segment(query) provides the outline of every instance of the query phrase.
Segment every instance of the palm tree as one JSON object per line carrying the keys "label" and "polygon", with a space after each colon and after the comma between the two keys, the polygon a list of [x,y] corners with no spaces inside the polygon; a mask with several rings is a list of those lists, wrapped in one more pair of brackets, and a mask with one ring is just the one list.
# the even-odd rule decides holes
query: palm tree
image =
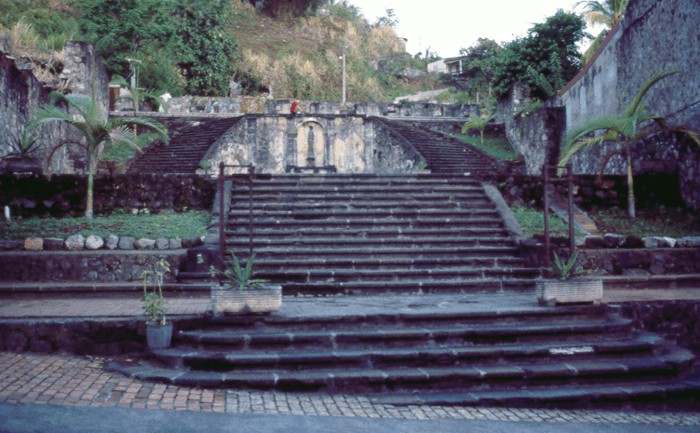
{"label": "palm tree", "polygon": [[480,133],[480,142],[483,147],[484,143],[484,131],[488,123],[495,117],[495,112],[485,117],[480,117],[472,118],[462,126],[462,133],[465,134],[471,129],[477,129]]}
{"label": "palm tree", "polygon": [[[84,138],[80,143],[75,143],[85,148],[88,168],[86,209],[85,218],[93,219],[93,194],[94,174],[101,150],[104,146],[123,143],[140,150],[138,137],[135,136],[128,126],[142,126],[154,131],[155,135],[167,143],[168,139],[166,128],[159,122],[147,119],[134,117],[121,117],[109,118],[100,108],[99,104],[93,99],[84,95],[66,95],[54,92],[51,96],[51,104],[43,106],[36,110],[34,118],[26,128],[32,130],[44,124],[55,122],[64,122],[81,132]],[[58,103],[67,104],[66,108],[58,107]],[[61,143],[52,150],[54,151],[59,147],[68,143]],[[70,113],[70,109],[74,110],[75,114]]]}
{"label": "palm tree", "polygon": [[628,5],[628,0],[606,0],[602,1],[584,0],[576,3],[575,7],[583,6],[583,15],[587,22],[592,25],[599,24],[605,25],[606,29],[599,33],[591,45],[582,56],[582,65],[588,63],[595,53],[605,37],[608,31],[614,27],[623,17]]}
{"label": "palm tree", "polygon": [[[598,144],[607,143],[621,143],[622,148],[611,151],[604,158],[601,165],[601,174],[611,157],[617,155],[621,155],[626,158],[626,165],[628,188],[628,216],[634,219],[636,215],[633,177],[632,150],[643,138],[648,138],[661,132],[674,132],[682,134],[693,140],[696,144],[700,145],[700,135],[688,128],[668,125],[664,116],[650,115],[645,112],[645,105],[642,100],[651,87],[664,78],[677,73],[674,71],[665,71],[655,75],[646,83],[642,87],[622,113],[618,115],[612,115],[590,120],[577,128],[565,137],[562,147],[562,152],[559,162],[559,166],[564,166],[574,154],[584,148]],[[661,129],[655,128],[651,121],[655,122]]]}

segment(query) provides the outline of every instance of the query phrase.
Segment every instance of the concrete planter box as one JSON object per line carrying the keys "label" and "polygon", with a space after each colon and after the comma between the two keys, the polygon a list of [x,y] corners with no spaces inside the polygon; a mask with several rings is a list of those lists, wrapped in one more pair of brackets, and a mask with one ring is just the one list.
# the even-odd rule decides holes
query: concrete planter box
{"label": "concrete planter box", "polygon": [[603,283],[601,279],[591,278],[574,278],[566,280],[556,280],[544,279],[536,281],[536,290],[538,302],[542,305],[549,305],[551,306],[560,304],[587,303],[599,304],[602,300],[603,292]]}
{"label": "concrete planter box", "polygon": [[211,287],[211,309],[214,315],[220,315],[229,314],[233,315],[248,314],[266,314],[277,311],[281,308],[282,300],[282,285],[266,284],[259,288],[255,288],[243,290],[228,288],[219,285]]}

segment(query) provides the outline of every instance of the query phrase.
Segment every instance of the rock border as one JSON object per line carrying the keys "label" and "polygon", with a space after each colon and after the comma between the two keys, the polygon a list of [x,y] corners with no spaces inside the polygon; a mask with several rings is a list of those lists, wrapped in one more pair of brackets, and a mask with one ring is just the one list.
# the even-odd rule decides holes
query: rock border
{"label": "rock border", "polygon": [[138,250],[174,250],[191,248],[202,245],[205,237],[169,238],[136,238],[129,236],[119,236],[115,234],[110,234],[105,237],[92,234],[86,237],[81,234],[74,234],[64,239],[60,238],[52,238],[30,237],[23,240],[0,240],[0,251],[24,250],[29,251],[84,251],[117,250],[129,251]]}

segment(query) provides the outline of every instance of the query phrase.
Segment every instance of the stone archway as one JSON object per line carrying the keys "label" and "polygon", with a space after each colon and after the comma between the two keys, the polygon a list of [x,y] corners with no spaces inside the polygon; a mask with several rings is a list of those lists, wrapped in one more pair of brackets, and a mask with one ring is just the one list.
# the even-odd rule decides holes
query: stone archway
{"label": "stone archway", "polygon": [[296,156],[295,165],[299,167],[323,167],[331,163],[327,159],[324,127],[317,121],[310,120],[303,123],[297,127]]}

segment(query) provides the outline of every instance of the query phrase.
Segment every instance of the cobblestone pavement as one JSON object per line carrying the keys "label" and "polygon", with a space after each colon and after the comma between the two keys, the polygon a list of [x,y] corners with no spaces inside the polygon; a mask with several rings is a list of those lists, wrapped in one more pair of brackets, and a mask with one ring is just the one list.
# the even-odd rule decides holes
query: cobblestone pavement
{"label": "cobblestone pavement", "polygon": [[424,406],[397,407],[390,405],[373,404],[367,397],[351,395],[310,394],[199,389],[143,382],[103,370],[104,358],[82,357],[70,355],[45,355],[24,353],[20,354],[0,352],[0,403],[13,404],[42,404],[72,407],[109,407],[237,414],[295,415],[311,416],[415,420],[483,420],[507,422],[615,424],[673,426],[697,426],[700,431],[700,413],[592,410],[525,409]]}

